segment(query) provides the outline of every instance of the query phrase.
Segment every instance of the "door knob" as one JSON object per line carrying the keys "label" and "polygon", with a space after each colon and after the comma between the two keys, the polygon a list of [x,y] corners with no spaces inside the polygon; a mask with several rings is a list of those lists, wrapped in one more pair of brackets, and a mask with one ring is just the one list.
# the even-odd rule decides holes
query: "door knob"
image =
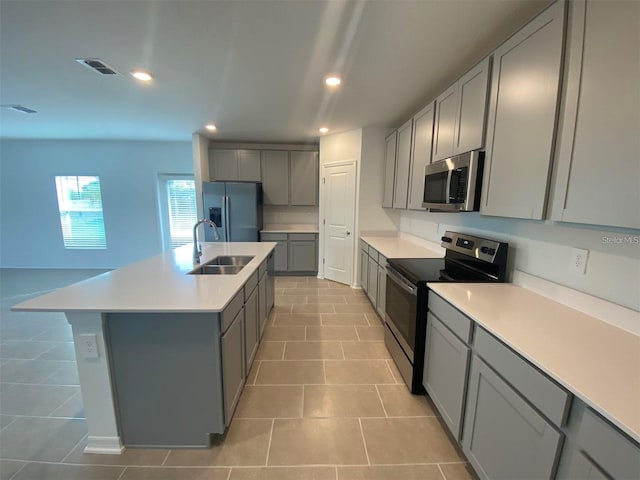
{"label": "door knob", "polygon": [[348,236],[352,233],[349,231],[347,231],[346,234]]}

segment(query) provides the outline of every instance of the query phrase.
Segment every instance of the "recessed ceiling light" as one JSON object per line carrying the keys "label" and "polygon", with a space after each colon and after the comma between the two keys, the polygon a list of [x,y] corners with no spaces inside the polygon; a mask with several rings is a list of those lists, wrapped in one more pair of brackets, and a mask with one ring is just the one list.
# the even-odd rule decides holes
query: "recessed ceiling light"
{"label": "recessed ceiling light", "polygon": [[217,129],[217,127],[213,124],[208,124],[204,127],[209,131],[216,131]]}
{"label": "recessed ceiling light", "polygon": [[321,127],[320,129],[319,127],[319,132],[323,134],[329,132],[329,128],[325,127]]}
{"label": "recessed ceiling light", "polygon": [[334,87],[340,85],[341,81],[339,77],[332,75],[325,78],[325,83],[327,86]]}
{"label": "recessed ceiling light", "polygon": [[142,81],[143,82],[150,82],[153,78],[153,76],[149,73],[143,70],[135,70],[131,72],[131,75],[138,80]]}

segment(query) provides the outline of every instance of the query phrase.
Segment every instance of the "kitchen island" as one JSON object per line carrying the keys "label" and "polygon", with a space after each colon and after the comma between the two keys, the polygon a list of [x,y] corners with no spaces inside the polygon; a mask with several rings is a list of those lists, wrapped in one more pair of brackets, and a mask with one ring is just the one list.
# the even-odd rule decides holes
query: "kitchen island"
{"label": "kitchen island", "polygon": [[241,256],[254,257],[235,275],[193,275],[192,244],[95,277],[17,305],[12,309],[20,311],[63,311],[72,327],[81,389],[89,433],[85,451],[92,453],[121,453],[124,446],[208,447],[213,434],[222,434],[229,423],[241,392],[274,299],[272,255],[275,244],[271,242],[255,243],[203,243],[202,264],[221,256]]}

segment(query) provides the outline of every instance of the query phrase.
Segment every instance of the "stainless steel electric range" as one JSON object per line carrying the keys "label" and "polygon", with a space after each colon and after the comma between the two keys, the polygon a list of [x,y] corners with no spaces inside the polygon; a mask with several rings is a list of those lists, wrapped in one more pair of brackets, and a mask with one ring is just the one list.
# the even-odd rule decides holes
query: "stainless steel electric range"
{"label": "stainless steel electric range", "polygon": [[411,392],[416,394],[423,393],[422,379],[424,363],[428,297],[427,282],[505,282],[507,262],[508,244],[496,241],[465,234],[447,231],[442,238],[442,245],[446,250],[445,257],[438,259],[389,259],[387,264],[385,336],[385,343]]}

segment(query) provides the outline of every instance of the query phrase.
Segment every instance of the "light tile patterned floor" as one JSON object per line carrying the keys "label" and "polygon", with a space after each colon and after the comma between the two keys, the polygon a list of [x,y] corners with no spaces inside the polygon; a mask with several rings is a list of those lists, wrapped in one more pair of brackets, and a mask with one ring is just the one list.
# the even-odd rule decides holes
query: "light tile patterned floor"
{"label": "light tile patterned floor", "polygon": [[469,480],[475,478],[445,433],[429,400],[409,393],[383,343],[383,326],[362,291],[312,277],[276,277],[276,304],[231,425],[226,435],[209,450],[128,449],[120,456],[87,455],[82,452],[87,434],[70,331],[63,314],[38,314],[10,312],[9,307],[40,291],[80,279],[66,271],[58,278],[49,271],[43,280],[37,272],[14,272],[3,280],[0,333],[0,480],[64,479],[137,480],[147,479],[252,480]]}

